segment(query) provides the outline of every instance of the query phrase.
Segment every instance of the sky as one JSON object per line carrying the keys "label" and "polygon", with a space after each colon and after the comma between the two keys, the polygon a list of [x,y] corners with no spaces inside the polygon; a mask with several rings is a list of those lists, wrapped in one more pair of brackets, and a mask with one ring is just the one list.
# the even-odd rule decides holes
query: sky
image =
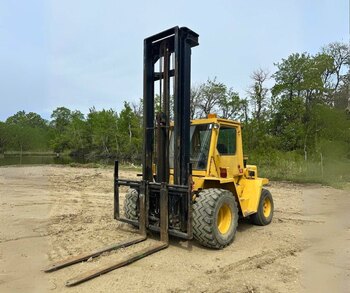
{"label": "sky", "polygon": [[62,106],[87,113],[91,107],[122,110],[124,101],[135,102],[142,97],[143,51],[143,39],[173,26],[186,26],[199,34],[199,45],[192,50],[192,85],[197,85],[213,77],[238,91],[243,98],[251,82],[250,75],[255,69],[262,68],[272,73],[276,70],[273,64],[293,53],[302,52],[317,53],[321,47],[331,42],[349,42],[349,0],[275,0],[187,1],[183,0],[169,1],[101,0],[97,1],[81,0],[70,1],[62,0],[32,0],[22,1],[0,0],[0,122],[19,111],[35,112],[48,119],[55,108]]}

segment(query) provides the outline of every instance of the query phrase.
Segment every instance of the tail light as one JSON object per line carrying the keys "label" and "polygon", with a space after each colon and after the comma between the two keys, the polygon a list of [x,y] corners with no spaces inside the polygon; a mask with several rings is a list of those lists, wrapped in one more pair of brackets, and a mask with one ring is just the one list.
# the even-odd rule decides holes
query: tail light
{"label": "tail light", "polygon": [[225,178],[227,178],[227,168],[220,168],[220,177]]}

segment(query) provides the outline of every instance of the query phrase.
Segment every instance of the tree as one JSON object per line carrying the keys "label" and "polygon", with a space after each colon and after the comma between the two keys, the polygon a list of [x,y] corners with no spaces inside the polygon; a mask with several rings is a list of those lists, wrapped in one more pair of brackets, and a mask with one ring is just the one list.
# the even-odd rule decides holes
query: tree
{"label": "tree", "polygon": [[129,103],[124,102],[124,109],[120,113],[117,122],[117,135],[119,144],[119,154],[123,159],[130,160],[138,160],[141,158],[142,146],[142,141],[141,137],[142,133],[141,125],[140,116],[136,115],[131,108]]}
{"label": "tree", "polygon": [[199,115],[199,106],[201,98],[201,87],[203,86],[194,86],[191,88],[190,105],[190,118],[191,120],[197,118]]}
{"label": "tree", "polygon": [[208,114],[214,112],[214,113],[218,111],[218,107],[223,100],[224,102],[227,89],[225,85],[221,82],[217,82],[216,78],[213,80],[208,79],[205,84],[201,84],[197,90],[196,97],[197,97],[196,104],[198,111],[193,111],[197,113],[196,117],[199,118],[207,117]]}
{"label": "tree", "polygon": [[329,92],[328,99],[329,103],[333,106],[343,109],[347,107],[348,101],[348,95],[344,93],[346,90],[349,79],[348,80],[348,75],[350,63],[350,51],[348,45],[339,42],[335,42],[327,45],[322,48],[322,54],[327,55],[332,61],[333,66],[326,71],[323,77],[324,83]]}
{"label": "tree", "polygon": [[3,153],[5,151],[6,147],[8,144],[9,137],[7,129],[7,125],[3,122],[0,121],[0,153]]}
{"label": "tree", "polygon": [[53,137],[50,142],[51,145],[55,152],[59,153],[67,149],[69,149],[70,139],[71,139],[70,135],[67,130],[69,125],[71,122],[71,112],[72,111],[67,108],[63,107],[59,107],[55,109],[51,115],[52,121],[51,119],[50,125],[54,132]]}
{"label": "tree", "polygon": [[47,121],[42,118],[39,114],[33,112],[29,112],[27,115],[25,111],[20,111],[18,112],[12,116],[8,117],[6,121],[7,124],[17,125],[42,128],[46,128],[47,126]]}
{"label": "tree", "polygon": [[324,77],[324,82],[332,91],[336,92],[343,81],[344,76],[347,72],[350,64],[350,53],[348,45],[339,42],[335,42],[327,45],[322,48],[322,53],[330,57],[333,62],[333,66],[329,69]]}
{"label": "tree", "polygon": [[15,150],[25,151],[28,150],[44,150],[48,149],[48,126],[46,121],[39,115],[30,111],[27,115],[24,111],[20,111],[15,114],[7,118],[4,128],[4,134],[7,138],[3,139],[6,143],[6,147]]}
{"label": "tree", "polygon": [[306,53],[300,54],[299,53],[290,55],[287,59],[282,59],[282,62],[274,64],[277,66],[277,71],[272,75],[275,80],[275,84],[272,89],[272,95],[277,97],[278,96],[282,98],[287,98],[291,100],[295,97],[300,96],[303,88],[303,78],[308,62],[310,58]]}
{"label": "tree", "polygon": [[143,110],[143,99],[141,98],[138,103],[132,103],[132,106],[133,112],[135,115],[140,121],[142,124]]}
{"label": "tree", "polygon": [[[247,97],[244,111],[245,115],[244,132],[245,144],[248,150],[257,149],[264,151],[269,149],[268,145],[271,145],[271,139],[270,130],[271,126],[270,117],[272,113],[268,95],[269,89],[265,87],[265,83],[269,78],[269,73],[261,69],[258,69],[251,74],[252,83],[247,91]],[[248,100],[251,107],[252,116],[248,121]]]}
{"label": "tree", "polygon": [[227,88],[227,86],[220,82],[218,82],[215,77],[213,80],[209,79],[204,83],[203,83],[198,86],[192,87],[191,91],[191,95],[190,114],[191,119],[202,118],[207,117],[211,113],[217,113],[220,117],[228,119],[240,120],[244,115],[244,102],[240,98],[238,93],[231,88]]}
{"label": "tree", "polygon": [[88,149],[88,141],[89,134],[87,133],[86,122],[84,115],[78,110],[72,111],[70,109],[63,107],[57,107],[53,112],[51,116],[52,119],[50,125],[54,131],[53,137],[51,140],[51,144],[55,152],[61,152],[65,150],[70,150],[72,154],[78,155],[82,155],[84,151]]}
{"label": "tree", "polygon": [[276,82],[272,89],[272,95],[281,98],[288,98],[291,100],[296,97],[304,98],[306,105],[310,105],[312,101],[317,99],[320,100],[323,96],[326,89],[324,83],[323,76],[332,66],[331,61],[327,55],[319,54],[315,56],[311,56],[305,53],[301,54],[291,54],[287,59],[282,59],[282,62],[275,64],[277,66],[277,70],[273,75]]}
{"label": "tree", "polygon": [[218,106],[221,112],[221,117],[226,119],[237,120],[242,120],[245,114],[244,110],[245,106],[245,102],[240,99],[238,92],[233,91],[232,87],[228,91],[227,89],[225,93],[221,98]]}
{"label": "tree", "polygon": [[335,100],[334,107],[341,110],[343,110],[350,111],[350,73],[348,73],[343,76],[343,82],[339,87],[336,93],[334,93],[334,102]]}
{"label": "tree", "polygon": [[292,99],[284,99],[280,100],[278,104],[278,108],[273,121],[273,133],[278,139],[278,148],[284,151],[291,151],[302,148],[305,136],[304,120],[304,115],[305,109],[303,100],[300,98],[296,98]]}
{"label": "tree", "polygon": [[70,122],[65,131],[66,133],[67,138],[68,142],[68,146],[72,151],[73,149],[75,153],[80,155],[84,153],[88,148],[88,135],[85,117],[84,116],[80,111],[76,110],[71,112]]}
{"label": "tree", "polygon": [[317,104],[322,103],[328,103],[326,98],[328,92],[324,82],[324,76],[333,66],[332,60],[327,54],[318,54],[314,56],[304,53],[302,54],[292,54],[286,59],[282,59],[281,63],[276,64],[278,69],[273,76],[276,82],[272,90],[273,97],[277,100],[277,109],[274,118],[274,132],[279,135],[282,149],[287,150],[293,150],[303,147],[305,158],[306,160],[308,151],[315,147],[315,136],[314,109]]}
{"label": "tree", "polygon": [[251,78],[253,80],[253,84],[252,84],[247,92],[251,103],[253,107],[253,118],[258,120],[260,123],[260,121],[263,115],[264,116],[267,105],[268,105],[267,96],[269,90],[264,85],[264,84],[269,78],[269,73],[260,68],[252,73]]}
{"label": "tree", "polygon": [[90,108],[90,111],[87,117],[87,127],[89,132],[90,138],[90,143],[92,150],[103,156],[111,156],[113,152],[117,150],[117,141],[116,137],[117,131],[117,114],[113,109],[98,111],[94,108]]}
{"label": "tree", "polygon": [[56,131],[60,133],[64,132],[66,127],[70,124],[71,120],[71,110],[67,109],[69,108],[61,107],[59,107],[55,109],[51,115],[52,120],[51,121],[51,125]]}

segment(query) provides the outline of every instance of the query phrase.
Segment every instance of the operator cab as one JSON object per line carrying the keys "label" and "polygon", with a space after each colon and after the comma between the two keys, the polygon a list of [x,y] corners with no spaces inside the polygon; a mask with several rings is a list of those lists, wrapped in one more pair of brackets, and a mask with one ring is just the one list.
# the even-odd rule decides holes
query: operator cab
{"label": "operator cab", "polygon": [[[236,143],[242,141],[236,137],[241,134],[239,122],[219,118],[214,114],[209,114],[207,119],[199,119],[191,121],[190,134],[190,162],[194,171],[193,175],[216,176],[226,178],[242,173],[243,164],[239,158],[241,158],[242,148],[241,144]],[[169,150],[170,166],[171,170],[173,168],[174,156],[174,143],[173,132],[171,128],[170,133],[170,146]],[[218,161],[218,164],[213,163]]]}

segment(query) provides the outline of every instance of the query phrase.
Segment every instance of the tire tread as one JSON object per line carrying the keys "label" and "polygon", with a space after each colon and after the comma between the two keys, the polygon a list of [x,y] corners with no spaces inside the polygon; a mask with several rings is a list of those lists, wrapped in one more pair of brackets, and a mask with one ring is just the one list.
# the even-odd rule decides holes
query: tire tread
{"label": "tire tread", "polygon": [[126,194],[124,204],[124,210],[125,216],[127,219],[134,220],[138,220],[137,207],[138,196],[138,192],[136,190],[132,189]]}
{"label": "tire tread", "polygon": [[235,234],[238,223],[238,212],[237,203],[235,197],[228,190],[213,188],[205,189],[200,192],[193,207],[193,230],[194,238],[198,241],[204,246],[211,248],[220,249],[225,247],[232,243],[234,239],[234,235],[230,241],[223,246],[216,238],[213,232],[214,226],[214,212],[218,201],[222,195],[229,193],[231,194],[234,200],[234,219],[233,219],[235,227],[234,228],[234,234]]}
{"label": "tire tread", "polygon": [[[264,226],[270,224],[272,220],[274,207],[272,196],[270,192],[266,189],[262,189],[260,199],[257,213],[254,214],[250,216],[251,218],[252,223],[259,226]],[[269,196],[272,203],[272,209],[271,211],[272,215],[270,220],[268,221],[266,220],[264,215],[263,214],[262,207],[261,207],[263,199],[268,196],[268,198]]]}

